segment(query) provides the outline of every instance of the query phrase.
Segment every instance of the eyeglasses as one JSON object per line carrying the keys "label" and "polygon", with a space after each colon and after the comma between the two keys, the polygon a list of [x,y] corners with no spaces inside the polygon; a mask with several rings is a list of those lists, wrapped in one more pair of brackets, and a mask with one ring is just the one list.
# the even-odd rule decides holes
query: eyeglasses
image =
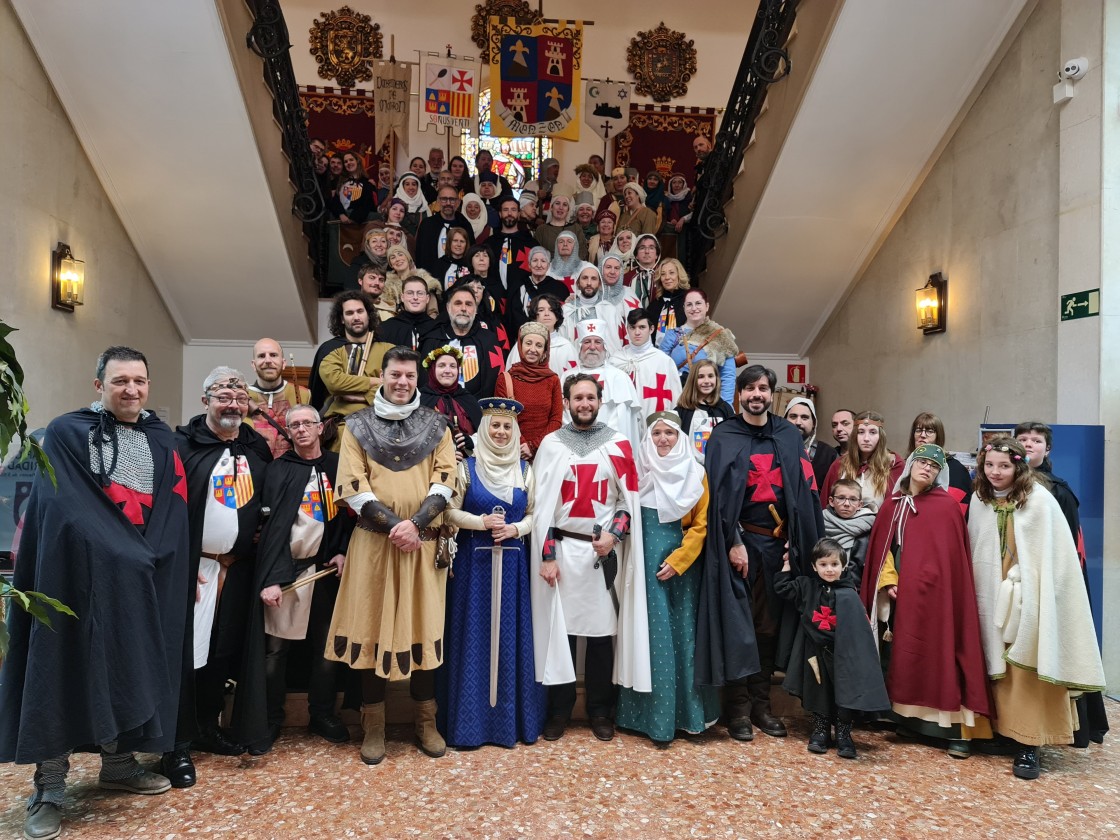
{"label": "eyeglasses", "polygon": [[862,503],[862,499],[858,497],[846,497],[830,496],[830,501],[836,504],[850,504],[857,505]]}
{"label": "eyeglasses", "polygon": [[319,425],[320,421],[312,421],[308,420],[306,421],[298,421],[288,424],[288,429],[293,430],[297,430],[297,429],[314,427]]}
{"label": "eyeglasses", "polygon": [[207,398],[214,400],[221,406],[228,406],[235,402],[239,405],[246,406],[249,404],[249,398],[246,394],[233,397],[226,395],[217,395],[209,394]]}
{"label": "eyeglasses", "polygon": [[936,430],[931,428],[923,427],[919,427],[914,430],[914,434],[924,436],[936,436]]}

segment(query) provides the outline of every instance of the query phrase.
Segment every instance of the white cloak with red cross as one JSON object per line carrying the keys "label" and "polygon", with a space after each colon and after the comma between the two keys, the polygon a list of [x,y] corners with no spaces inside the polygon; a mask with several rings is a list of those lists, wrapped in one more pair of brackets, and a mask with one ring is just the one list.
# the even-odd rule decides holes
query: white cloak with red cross
{"label": "white cloak with red cross", "polygon": [[[632,446],[622,435],[604,433],[604,442],[581,457],[562,441],[567,428],[544,437],[533,463],[536,479],[530,576],[536,679],[546,685],[566,684],[577,679],[567,636],[615,636],[614,682],[641,692],[652,691],[646,589],[638,481]],[[616,548],[619,565],[614,587],[620,604],[617,616],[601,568],[595,568],[596,556],[590,542],[569,538],[556,541],[555,550],[561,579],[551,588],[539,575],[550,527],[591,536],[596,523],[606,532],[619,508],[631,515],[630,534]]]}
{"label": "white cloak with red cross", "polygon": [[670,410],[676,406],[682,391],[679,373],[676,365],[670,356],[657,348],[651,341],[639,350],[629,345],[610,355],[608,362],[629,377],[635,386],[636,394],[642,405],[640,428],[644,429],[646,419],[653,413]]}

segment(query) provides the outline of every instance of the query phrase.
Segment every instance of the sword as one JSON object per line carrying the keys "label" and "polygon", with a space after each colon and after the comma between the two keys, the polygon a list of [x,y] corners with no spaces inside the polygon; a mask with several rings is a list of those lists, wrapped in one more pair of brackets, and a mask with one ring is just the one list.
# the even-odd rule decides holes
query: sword
{"label": "sword", "polygon": [[[602,557],[596,557],[594,568],[602,568],[606,587],[610,595],[616,614],[620,613],[620,605],[617,593],[614,586],[614,582],[617,575],[618,567],[617,553],[613,548],[608,554]],[[603,530],[602,525],[596,524],[593,529],[594,540],[599,540]]]}
{"label": "sword", "polygon": [[[491,708],[496,707],[497,701],[497,690],[502,590],[502,557],[506,551],[516,551],[516,547],[506,548],[500,543],[496,543],[491,547],[476,547],[475,552],[490,551],[492,570],[491,597],[491,625],[490,639],[491,643],[490,660],[490,689],[489,700]],[[506,512],[504,507],[497,505],[492,509],[491,514],[504,516]]]}

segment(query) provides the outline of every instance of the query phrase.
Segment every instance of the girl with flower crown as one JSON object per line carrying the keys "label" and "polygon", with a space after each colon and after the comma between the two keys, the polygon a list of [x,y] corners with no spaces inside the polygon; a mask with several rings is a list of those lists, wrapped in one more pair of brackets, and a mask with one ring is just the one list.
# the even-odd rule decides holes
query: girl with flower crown
{"label": "girl with flower crown", "polygon": [[994,700],[995,728],[999,735],[996,745],[1016,754],[1011,768],[1016,777],[1035,780],[1040,774],[1039,746],[1072,743],[1078,720],[1072,703],[1082,692],[1103,690],[1105,679],[1076,547],[1060,506],[1051,494],[1040,488],[1021,442],[1003,435],[988,442],[979,452],[974,494],[970,503],[968,526],[984,650]]}

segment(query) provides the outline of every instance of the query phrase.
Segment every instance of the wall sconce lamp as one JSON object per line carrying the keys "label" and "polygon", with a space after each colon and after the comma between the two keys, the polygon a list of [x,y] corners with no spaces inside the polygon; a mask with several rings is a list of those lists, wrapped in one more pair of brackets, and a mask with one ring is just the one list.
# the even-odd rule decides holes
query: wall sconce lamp
{"label": "wall sconce lamp", "polygon": [[59,242],[51,257],[51,302],[52,308],[74,313],[75,306],[83,305],[85,272],[85,265],[83,261],[75,259],[67,243]]}
{"label": "wall sconce lamp", "polygon": [[939,271],[930,276],[925,286],[920,289],[916,290],[915,297],[917,320],[917,328],[925,334],[941,333],[946,331],[947,317],[947,282]]}

